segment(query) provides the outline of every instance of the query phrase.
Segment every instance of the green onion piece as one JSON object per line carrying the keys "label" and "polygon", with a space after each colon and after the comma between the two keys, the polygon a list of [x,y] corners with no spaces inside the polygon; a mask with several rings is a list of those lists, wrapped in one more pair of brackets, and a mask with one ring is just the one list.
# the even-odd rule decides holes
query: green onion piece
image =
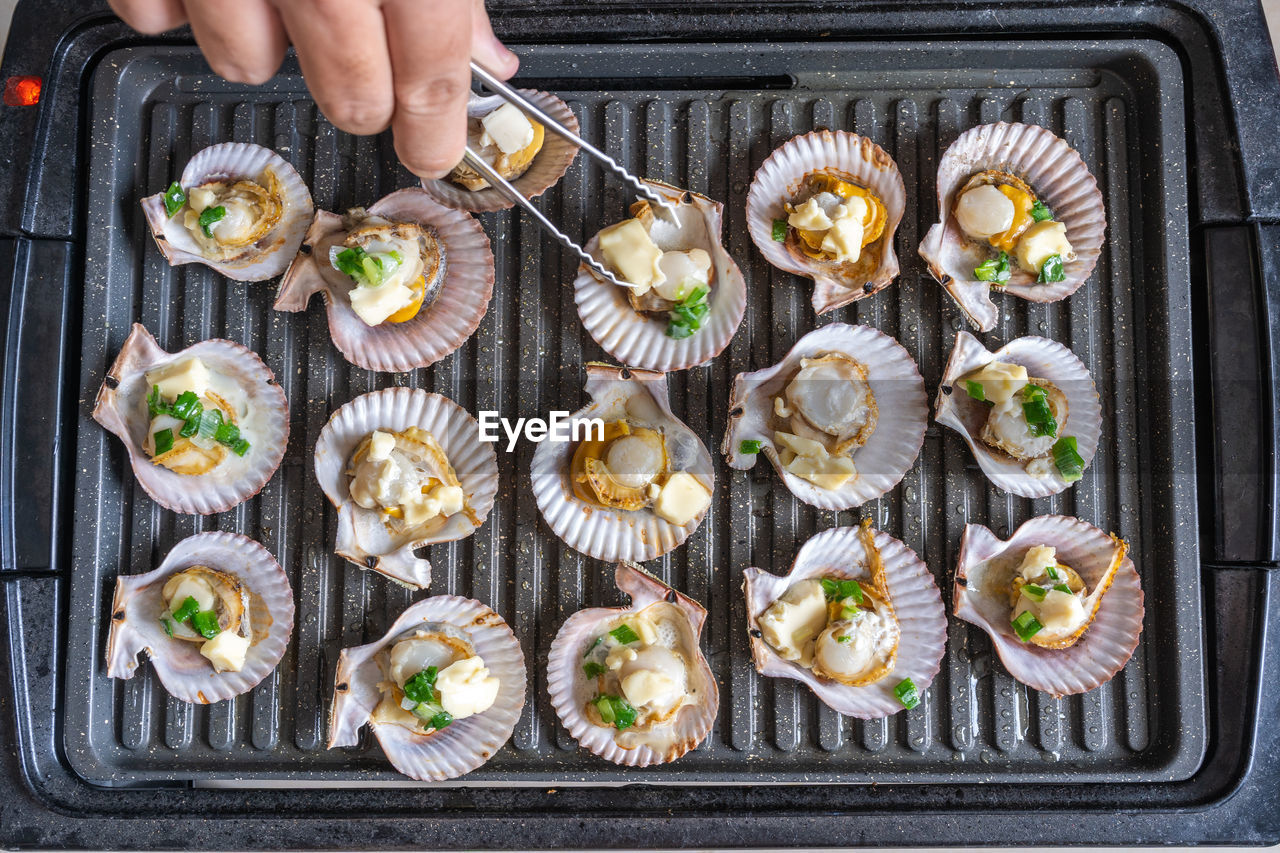
{"label": "green onion piece", "polygon": [[1054,590],[1062,592],[1069,594],[1074,594],[1070,588],[1070,587],[1065,584],[1058,584],[1053,587]]}
{"label": "green onion piece", "polygon": [[1008,253],[1001,251],[998,256],[979,265],[974,270],[975,280],[1001,283],[1008,281],[1011,275]]}
{"label": "green onion piece", "polygon": [[595,678],[605,674],[609,669],[603,664],[593,661],[589,661],[583,664],[583,669],[587,678]]}
{"label": "green onion piece", "polygon": [[609,632],[609,635],[613,637],[617,642],[624,645],[636,642],[640,639],[633,629],[628,624],[622,624]]}
{"label": "green onion piece", "polygon": [[432,716],[428,722],[429,727],[438,730],[445,728],[453,722],[453,716],[446,711],[442,710]]}
{"label": "green onion piece", "polygon": [[173,430],[170,428],[165,428],[154,433],[155,455],[159,456],[169,451],[173,448],[174,440]]}
{"label": "green onion piece", "polygon": [[1058,580],[1059,576],[1057,572],[1055,567],[1051,566],[1050,567],[1046,567],[1045,571],[1048,577],[1052,580]]}
{"label": "green onion piece", "polygon": [[781,242],[785,241],[788,229],[788,224],[786,220],[776,219],[772,223],[772,239],[777,242]]}
{"label": "green onion piece", "polygon": [[828,601],[835,600],[839,592],[839,585],[837,581],[827,578],[821,578],[820,583],[825,597]]}
{"label": "green onion piece", "polygon": [[853,639],[851,635],[841,635],[836,638],[837,642],[843,644],[847,644],[851,643]]}
{"label": "green onion piece", "polygon": [[985,390],[981,382],[974,380],[965,380],[966,393],[972,398],[981,401],[986,401]]}
{"label": "green onion piece", "polygon": [[171,638],[173,637],[173,631],[172,626],[168,618],[161,617],[160,621],[164,629],[167,636]]}
{"label": "green onion piece", "polygon": [[1041,267],[1040,272],[1037,278],[1037,283],[1046,283],[1059,282],[1065,280],[1065,274],[1063,266],[1063,261],[1061,255],[1052,255],[1044,261]]}
{"label": "green onion piece", "polygon": [[158,386],[152,386],[152,389],[147,398],[148,409],[151,417],[155,417],[161,414],[167,414],[170,410],[170,406],[164,402]]}
{"label": "green onion piece", "polygon": [[1075,482],[1082,478],[1084,466],[1084,461],[1078,452],[1077,439],[1073,436],[1063,436],[1054,445],[1052,450],[1055,465],[1063,479],[1068,482]]}
{"label": "green onion piece", "polygon": [[408,679],[405,684],[403,690],[406,697],[415,702],[421,703],[434,701],[435,691],[434,685],[438,674],[437,666],[429,666],[424,670],[420,671]]}
{"label": "green onion piece", "polygon": [[1056,436],[1058,426],[1048,402],[1047,395],[1044,389],[1032,384],[1025,386],[1022,393],[1023,401],[1022,406],[1024,417],[1033,436]]}
{"label": "green onion piece", "polygon": [[163,194],[163,200],[167,216],[171,219],[186,203],[186,196],[178,182],[174,181]]}
{"label": "green onion piece", "polygon": [[589,646],[583,656],[584,658],[590,655],[603,641],[603,636],[601,636],[596,638],[594,642]]}
{"label": "green onion piece", "polygon": [[429,725],[433,717],[438,714],[444,713],[442,705],[432,699],[431,701],[419,702],[411,709],[411,713]]}
{"label": "green onion piece", "polygon": [[185,622],[193,616],[199,611],[199,605],[196,599],[189,595],[180,605],[176,610],[172,611],[172,615],[175,620],[179,622]]}
{"label": "green onion piece", "polygon": [[179,436],[190,438],[198,433],[200,421],[199,415],[186,421],[179,430]]}
{"label": "green onion piece", "polygon": [[214,611],[201,611],[191,616],[191,627],[198,633],[206,639],[211,639],[218,635],[221,631],[217,615]]}
{"label": "green onion piece", "polygon": [[1037,602],[1044,600],[1047,594],[1045,589],[1037,585],[1032,584],[1028,584],[1021,587],[1021,592]]}
{"label": "green onion piece", "polygon": [[212,225],[221,220],[226,216],[226,207],[220,206],[205,208],[199,215],[198,223],[207,238],[213,238],[213,234],[211,230]]}
{"label": "green onion piece", "polygon": [[221,411],[215,409],[206,409],[201,412],[199,421],[198,430],[199,435],[205,438],[213,439],[219,426],[223,423]]}
{"label": "green onion piece", "polygon": [[602,695],[594,699],[594,704],[600,714],[603,721],[607,724],[613,724],[616,720],[616,715],[612,704],[609,700],[613,697]]}
{"label": "green onion piece", "polygon": [[250,442],[248,440],[241,438],[229,446],[232,452],[239,457],[245,456],[251,446]]}
{"label": "green onion piece", "polygon": [[675,305],[670,311],[667,335],[675,339],[683,339],[689,337],[701,327],[709,313],[710,309],[707,299],[709,288],[705,286],[698,286]]}
{"label": "green onion piece", "polygon": [[846,606],[841,608],[841,618],[844,620],[851,620],[859,616],[862,611],[857,607],[852,607]]}
{"label": "green onion piece", "polygon": [[604,694],[597,697],[594,701],[596,707],[605,723],[614,725],[616,729],[622,730],[634,725],[639,713],[626,699],[608,694]]}
{"label": "green onion piece", "polygon": [[1043,626],[1030,611],[1025,611],[1012,619],[1011,623],[1017,635],[1022,642],[1026,643],[1036,634],[1042,630]]}
{"label": "green onion piece", "polygon": [[744,440],[740,443],[739,452],[745,454],[758,454],[762,448],[762,442],[759,440],[751,439],[749,440]]}
{"label": "green onion piece", "polygon": [[364,277],[370,286],[377,286],[381,284],[383,279],[381,259],[369,254],[365,254],[361,261],[362,268]]}
{"label": "green onion piece", "polygon": [[1049,207],[1042,201],[1038,199],[1036,199],[1030,211],[1030,215],[1034,222],[1038,222],[1053,219],[1053,214]]}
{"label": "green onion piece", "polygon": [[231,446],[240,439],[240,432],[238,426],[233,423],[224,422],[216,428],[214,435],[214,439],[218,442],[227,446]]}
{"label": "green onion piece", "polygon": [[198,397],[193,391],[185,391],[177,397],[170,407],[170,411],[173,416],[183,420],[187,420],[198,414],[203,409]]}
{"label": "green onion piece", "polygon": [[862,605],[864,601],[862,589],[858,581],[854,580],[842,580],[840,584],[839,594],[845,598],[853,598],[858,605]]}
{"label": "green onion piece", "polygon": [[359,283],[370,283],[365,280],[365,267],[362,260],[368,255],[362,247],[352,247],[343,250],[334,257],[333,266]]}
{"label": "green onion piece", "polygon": [[894,689],[895,695],[899,701],[905,708],[910,709],[915,707],[919,704],[920,700],[918,689],[910,678],[905,678]]}

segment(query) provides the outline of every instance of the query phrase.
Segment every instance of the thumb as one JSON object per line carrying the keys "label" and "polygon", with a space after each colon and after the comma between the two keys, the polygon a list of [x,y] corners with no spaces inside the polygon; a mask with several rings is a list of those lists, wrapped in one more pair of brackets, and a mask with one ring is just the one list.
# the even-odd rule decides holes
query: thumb
{"label": "thumb", "polygon": [[501,79],[507,79],[513,76],[519,67],[519,58],[511,51],[495,36],[482,0],[475,0],[472,19],[472,38],[471,55],[474,60]]}

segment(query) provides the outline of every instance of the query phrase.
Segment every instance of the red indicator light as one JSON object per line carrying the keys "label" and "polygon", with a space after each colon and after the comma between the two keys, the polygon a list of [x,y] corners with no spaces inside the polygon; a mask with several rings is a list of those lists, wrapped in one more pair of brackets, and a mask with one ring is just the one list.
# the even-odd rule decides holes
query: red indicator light
{"label": "red indicator light", "polygon": [[38,104],[40,98],[42,86],[42,79],[38,76],[15,76],[8,78],[5,82],[3,97],[3,103],[7,106],[30,106]]}

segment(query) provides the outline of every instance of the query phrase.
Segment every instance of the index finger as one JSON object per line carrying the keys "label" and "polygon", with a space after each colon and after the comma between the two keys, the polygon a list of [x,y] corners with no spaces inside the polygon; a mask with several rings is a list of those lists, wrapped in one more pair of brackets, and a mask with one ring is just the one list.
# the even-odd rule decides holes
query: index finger
{"label": "index finger", "polygon": [[389,0],[383,8],[392,68],[395,105],[392,122],[397,153],[407,168],[419,176],[430,178],[442,177],[461,160],[466,143],[466,106],[470,89],[470,63],[473,5],[472,0],[438,0],[430,5],[430,15],[423,14],[424,5],[416,0]]}

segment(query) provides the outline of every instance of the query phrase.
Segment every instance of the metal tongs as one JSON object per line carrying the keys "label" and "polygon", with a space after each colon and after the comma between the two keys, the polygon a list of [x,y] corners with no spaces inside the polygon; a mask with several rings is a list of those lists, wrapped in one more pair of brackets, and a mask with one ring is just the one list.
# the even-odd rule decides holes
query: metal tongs
{"label": "metal tongs", "polygon": [[[469,104],[469,113],[488,102],[505,101],[518,108],[530,118],[542,124],[545,129],[578,146],[581,151],[594,158],[618,176],[638,194],[652,203],[676,221],[676,208],[672,203],[624,169],[612,158],[584,140],[525,98],[517,91],[473,61],[471,65],[472,75],[486,87],[497,94],[488,98],[482,98],[473,92]],[[484,178],[497,192],[523,209],[547,232],[563,246],[578,255],[587,266],[606,281],[622,287],[631,288],[635,285],[619,279],[594,257],[561,231],[527,198],[468,145],[464,157],[464,162]]]}

